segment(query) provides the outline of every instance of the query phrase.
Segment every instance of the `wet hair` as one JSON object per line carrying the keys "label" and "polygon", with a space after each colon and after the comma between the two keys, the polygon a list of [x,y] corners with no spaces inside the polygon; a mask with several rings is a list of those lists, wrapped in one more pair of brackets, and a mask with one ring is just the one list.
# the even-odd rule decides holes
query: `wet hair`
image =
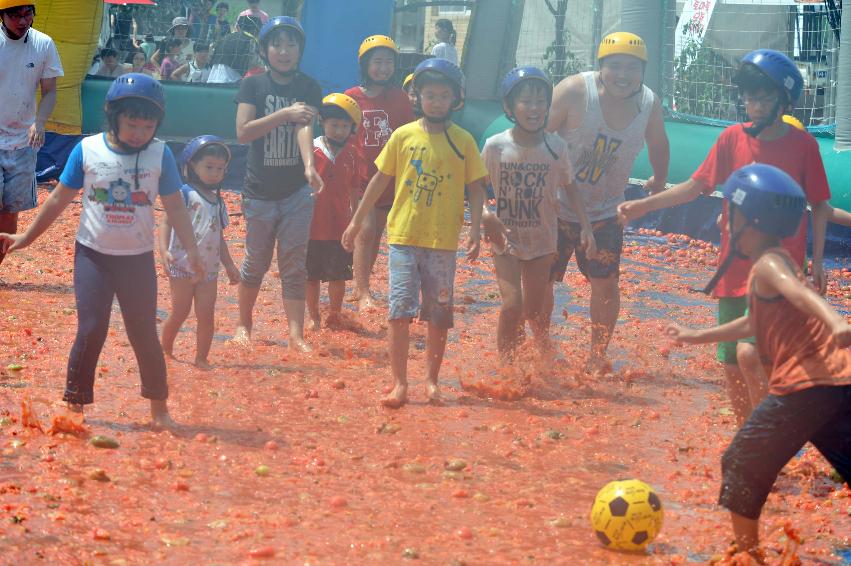
{"label": "wet hair", "polygon": [[540,80],[525,80],[511,90],[505,101],[509,109],[513,110],[516,99],[522,94],[527,93],[534,95],[543,94],[547,99],[547,105],[551,105],[552,91]]}
{"label": "wet hair", "polygon": [[449,44],[455,45],[457,37],[457,34],[452,23],[449,19],[442,18],[435,21],[435,27],[444,31],[449,34]]}
{"label": "wet hair", "polygon": [[108,57],[116,57],[118,52],[114,49],[110,47],[106,47],[106,48],[101,49],[100,54],[101,59],[104,59]]}
{"label": "wet hair", "polygon": [[117,138],[118,132],[118,120],[120,116],[124,116],[130,119],[151,120],[155,120],[159,127],[164,117],[164,113],[162,109],[151,101],[145,99],[134,97],[129,97],[109,102],[105,105],[104,112],[107,119],[108,128]]}
{"label": "wet hair", "polygon": [[456,98],[460,99],[461,95],[460,87],[457,84],[442,73],[430,70],[425,70],[415,77],[414,82],[414,87],[418,93],[422,91],[422,89],[429,85],[446,86],[451,88]]}
{"label": "wet hair", "polygon": [[324,119],[344,119],[353,122],[351,118],[347,112],[338,106],[329,104],[321,107],[319,111],[320,116]]}
{"label": "wet hair", "polygon": [[208,42],[198,41],[193,46],[193,53],[206,52],[210,52],[210,45]]}
{"label": "wet hair", "polygon": [[787,93],[782,89],[770,78],[756,66],[750,63],[747,63],[742,65],[733,78],[733,83],[738,87],[741,94],[754,94],[760,92],[773,93],[777,93],[779,102],[784,106],[789,103]]}

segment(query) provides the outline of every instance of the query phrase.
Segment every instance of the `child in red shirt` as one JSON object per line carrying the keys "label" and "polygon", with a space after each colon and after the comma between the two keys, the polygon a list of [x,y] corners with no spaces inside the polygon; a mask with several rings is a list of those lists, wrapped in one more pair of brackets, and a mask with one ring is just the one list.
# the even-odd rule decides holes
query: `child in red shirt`
{"label": "child in red shirt", "polygon": [[754,409],[727,449],[722,460],[723,477],[719,503],[730,510],[738,550],[752,554],[759,563],[765,563],[765,557],[759,549],[759,516],[777,475],[786,463],[808,442],[812,442],[846,482],[851,481],[851,350],[851,325],[805,283],[799,261],[779,244],[797,230],[806,205],[805,194],[795,181],[776,167],[754,163],[736,171],[724,185],[724,196],[730,210],[728,226],[733,249],[753,262],[747,281],[749,313],[728,323],[704,330],[694,330],[672,325],[666,331],[676,341],[694,344],[737,340],[755,334],[757,349],[762,362],[770,372],[767,395]]}
{"label": "child in red shirt", "polygon": [[[734,80],[738,86],[747,112],[753,122],[733,125],[724,130],[704,162],[692,178],[667,190],[645,198],[621,204],[618,210],[621,222],[625,223],[658,209],[674,206],[696,199],[699,195],[711,193],[717,185],[724,183],[733,171],[752,163],[764,163],[776,166],[792,177],[804,190],[813,211],[813,279],[817,289],[826,289],[822,262],[830,193],[817,142],[808,134],[784,123],[782,117],[785,110],[793,106],[803,89],[803,80],[794,62],[781,53],[770,50],[757,50],[746,55]],[[714,279],[714,296],[719,298],[718,323],[723,324],[743,316],[747,306],[746,295],[747,276],[752,262],[736,257],[730,247],[730,239],[727,227],[727,206],[725,202],[722,214],[721,262],[728,264]],[[743,375],[737,359],[737,342],[719,342],[717,358],[724,365],[731,402],[739,424],[743,423],[757,399],[752,399],[747,384],[758,381],[758,377]],[[803,265],[806,253],[806,223],[804,219],[797,231],[781,242],[799,265]]]}
{"label": "child in red shirt", "polygon": [[338,328],[341,323],[341,311],[346,281],[352,280],[352,254],[342,248],[341,239],[357,204],[357,194],[360,171],[357,155],[349,139],[357,132],[362,116],[358,103],[345,94],[336,93],[325,96],[319,113],[324,134],[314,140],[314,160],[316,169],[324,183],[324,190],[316,195],[306,260],[308,276],[306,300],[312,330],[320,330],[321,318],[319,308],[320,286],[322,281],[327,281],[330,306],[325,326]]}
{"label": "child in red shirt", "polygon": [[[396,128],[415,120],[408,94],[393,83],[398,61],[398,49],[392,38],[381,35],[366,37],[360,46],[358,57],[363,85],[348,89],[345,93],[358,103],[362,111],[362,128],[356,139],[356,146],[362,160],[362,181],[358,197],[362,196],[368,182],[377,171],[374,162]],[[370,212],[355,243],[354,258],[355,291],[352,299],[357,301],[360,308],[369,308],[375,306],[370,289],[370,277],[378,252],[380,242],[394,198],[394,190],[392,182]]]}

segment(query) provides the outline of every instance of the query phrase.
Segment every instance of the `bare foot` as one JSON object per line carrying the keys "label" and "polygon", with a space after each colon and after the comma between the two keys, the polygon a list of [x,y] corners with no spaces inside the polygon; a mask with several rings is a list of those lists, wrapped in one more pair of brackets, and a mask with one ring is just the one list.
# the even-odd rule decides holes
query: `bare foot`
{"label": "bare foot", "polygon": [[332,312],[327,315],[326,321],[326,327],[330,329],[339,330],[345,328],[345,322],[341,313],[337,312]]}
{"label": "bare foot", "polygon": [[167,404],[165,400],[151,400],[151,424],[154,429],[172,429],[178,426],[176,422],[171,418],[167,408]]}
{"label": "bare foot", "polygon": [[301,337],[289,337],[288,349],[303,353],[309,353],[313,351],[312,347]]}
{"label": "bare foot", "polygon": [[84,405],[68,402],[66,404],[66,408],[68,412],[73,414],[75,420],[81,423],[85,422],[84,411]]}
{"label": "bare foot", "polygon": [[375,299],[369,294],[367,294],[358,299],[358,311],[366,311],[375,309],[378,305]]}
{"label": "bare foot", "polygon": [[360,293],[356,291],[352,291],[352,293],[351,293],[345,297],[345,301],[349,303],[355,303],[359,302],[360,298]]}
{"label": "bare foot", "polygon": [[441,406],[444,404],[443,400],[438,384],[430,382],[426,382],[427,395],[428,403],[434,405]]}
{"label": "bare foot", "polygon": [[210,370],[212,369],[212,365],[205,359],[195,359],[194,364],[198,369],[205,370]]}
{"label": "bare foot", "polygon": [[232,339],[230,340],[235,344],[244,347],[250,346],[250,331],[246,327],[242,326],[238,326],[235,331]]}
{"label": "bare foot", "polygon": [[612,371],[612,366],[609,360],[603,356],[592,355],[587,362],[583,371],[588,375],[597,378],[601,377],[605,374]]}
{"label": "bare foot", "polygon": [[[321,327],[321,320],[322,319],[319,318],[315,319],[311,319],[311,320],[308,324],[308,330],[316,332],[320,331]],[[328,322],[326,319],[326,324],[328,324]],[[329,319],[330,321],[330,315],[329,317],[328,321]]]}
{"label": "bare foot", "polygon": [[407,403],[407,386],[396,385],[392,391],[387,395],[381,398],[380,403],[385,407],[393,409],[399,409]]}

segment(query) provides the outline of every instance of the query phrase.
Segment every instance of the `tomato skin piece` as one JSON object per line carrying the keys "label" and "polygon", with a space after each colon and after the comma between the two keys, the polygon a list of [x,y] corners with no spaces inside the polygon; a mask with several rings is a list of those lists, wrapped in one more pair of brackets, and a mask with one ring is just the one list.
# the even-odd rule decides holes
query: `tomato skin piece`
{"label": "tomato skin piece", "polygon": [[260,547],[249,550],[248,553],[249,557],[255,559],[262,559],[271,558],[275,557],[276,553],[276,548],[269,546],[265,547]]}

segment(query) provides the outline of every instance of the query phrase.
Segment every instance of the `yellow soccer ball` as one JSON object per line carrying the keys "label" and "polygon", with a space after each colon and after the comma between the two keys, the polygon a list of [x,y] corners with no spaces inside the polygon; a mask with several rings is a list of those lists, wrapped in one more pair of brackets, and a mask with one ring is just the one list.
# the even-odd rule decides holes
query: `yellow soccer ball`
{"label": "yellow soccer ball", "polygon": [[591,523],[597,537],[603,545],[611,549],[635,551],[642,550],[655,538],[661,529],[663,521],[663,512],[661,500],[654,490],[648,485],[638,479],[631,479],[610,482],[599,491],[595,499],[590,516]]}

